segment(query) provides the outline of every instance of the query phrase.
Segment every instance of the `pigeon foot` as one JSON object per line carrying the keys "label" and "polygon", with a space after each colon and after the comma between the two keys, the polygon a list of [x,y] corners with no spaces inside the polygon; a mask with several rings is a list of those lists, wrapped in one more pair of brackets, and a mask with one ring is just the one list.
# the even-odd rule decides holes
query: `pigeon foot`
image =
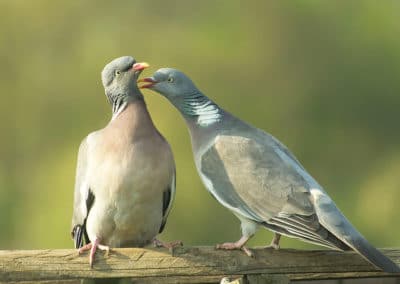
{"label": "pigeon foot", "polygon": [[161,241],[156,238],[153,241],[153,245],[158,248],[163,247],[168,249],[172,249],[179,246],[183,246],[183,242],[179,240],[170,242],[165,242]]}
{"label": "pigeon foot", "polygon": [[264,249],[272,249],[270,248],[277,250],[281,249],[280,248],[279,242],[280,242],[281,235],[279,233],[275,233],[273,238],[270,244],[270,245],[262,247]]}
{"label": "pigeon foot", "polygon": [[90,250],[89,258],[89,262],[91,269],[93,266],[95,255],[95,251],[96,253],[97,248],[106,252],[104,256],[108,256],[110,249],[108,246],[103,245],[98,242],[100,242],[98,238],[97,237],[93,243],[90,243],[80,248],[79,247],[78,254],[82,254],[85,251]]}
{"label": "pigeon foot", "polygon": [[251,237],[244,237],[244,235],[241,239],[236,242],[229,242],[221,244],[217,244],[216,247],[216,249],[230,250],[241,250],[246,253],[249,257],[254,257],[254,255],[252,251],[245,246],[244,245],[249,239]]}

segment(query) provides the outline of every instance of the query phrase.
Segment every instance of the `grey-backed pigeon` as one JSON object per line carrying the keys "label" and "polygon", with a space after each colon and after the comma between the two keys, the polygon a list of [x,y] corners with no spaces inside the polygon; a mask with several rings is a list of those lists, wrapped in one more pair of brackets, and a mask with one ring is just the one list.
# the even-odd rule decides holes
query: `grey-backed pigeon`
{"label": "grey-backed pigeon", "polygon": [[278,248],[280,235],[298,238],[304,241],[340,250],[354,250],[376,266],[388,272],[400,272],[400,268],[392,261],[371,245],[367,241],[350,223],[323,189],[305,169],[291,152],[279,141],[271,135],[244,122],[221,108],[217,104],[201,93],[190,79],[180,71],[169,68],[162,68],[155,72],[152,77],[139,80],[148,83],[141,86],[155,91],[166,97],[182,114],[190,131],[195,163],[199,174],[208,191],[224,206],[241,220],[242,236],[238,242],[216,245],[222,249],[243,249],[247,254],[252,254],[244,245],[255,233],[259,225],[276,233],[271,246]]}
{"label": "grey-backed pigeon", "polygon": [[102,72],[102,80],[107,98],[112,107],[112,119],[103,129],[90,133],[82,142],[79,148],[74,199],[74,203],[71,234],[80,253],[86,250],[90,250],[90,265],[93,265],[94,255],[97,248],[108,251],[110,247],[142,247],[154,240],[158,245],[163,243],[155,239],[156,235],[163,230],[175,196],[175,167],[173,155],[168,143],[155,127],[147,109],[143,96],[137,86],[137,79],[142,70],[147,67],[148,63],[137,63],[131,56],[125,56],[116,59],[107,64]]}

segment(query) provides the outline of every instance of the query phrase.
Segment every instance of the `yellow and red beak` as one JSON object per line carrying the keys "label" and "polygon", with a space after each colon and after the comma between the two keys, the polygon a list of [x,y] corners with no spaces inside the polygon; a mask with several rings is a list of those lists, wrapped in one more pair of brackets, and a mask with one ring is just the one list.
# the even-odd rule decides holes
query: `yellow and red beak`
{"label": "yellow and red beak", "polygon": [[149,67],[150,65],[148,63],[144,62],[139,62],[141,63],[135,63],[132,67],[133,70],[136,71],[141,71]]}
{"label": "yellow and red beak", "polygon": [[137,82],[140,83],[146,82],[148,84],[146,84],[139,86],[140,89],[151,88],[155,83],[156,85],[157,81],[153,79],[155,78],[150,77],[144,78],[138,80]]}

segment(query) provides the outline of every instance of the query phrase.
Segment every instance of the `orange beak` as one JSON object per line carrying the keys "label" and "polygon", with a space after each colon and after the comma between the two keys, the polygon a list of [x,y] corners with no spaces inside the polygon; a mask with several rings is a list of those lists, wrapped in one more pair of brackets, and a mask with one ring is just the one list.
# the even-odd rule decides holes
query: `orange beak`
{"label": "orange beak", "polygon": [[145,84],[138,87],[141,89],[150,88],[155,84],[158,82],[151,77],[147,77],[147,78],[140,79],[136,82],[140,83],[145,82],[149,84]]}
{"label": "orange beak", "polygon": [[149,67],[150,66],[149,64],[145,62],[140,62],[142,63],[135,63],[132,68],[135,71],[140,71],[145,69]]}

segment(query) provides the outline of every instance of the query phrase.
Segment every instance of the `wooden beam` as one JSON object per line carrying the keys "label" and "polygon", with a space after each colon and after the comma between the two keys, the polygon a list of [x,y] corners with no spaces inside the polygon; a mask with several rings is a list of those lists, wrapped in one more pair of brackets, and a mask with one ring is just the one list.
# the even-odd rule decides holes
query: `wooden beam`
{"label": "wooden beam", "polygon": [[[259,277],[266,277],[258,275],[274,275],[278,277],[285,276],[290,280],[343,278],[356,277],[386,277],[395,275],[381,272],[358,255],[352,252],[322,251],[310,251],[286,249],[277,250],[269,249],[254,249],[255,258],[248,257],[240,251],[230,251],[216,250],[212,247],[180,247],[170,251],[163,249],[144,249],[140,248],[112,249],[106,258],[103,252],[96,253],[96,262],[91,270],[89,266],[87,253],[78,257],[76,250],[68,249],[46,250],[30,250],[0,251],[0,281],[29,281],[72,280],[88,278],[127,278],[142,279],[144,283],[162,279],[164,283],[215,283],[225,276],[235,279],[242,276]],[[400,249],[382,249],[383,252],[400,265]]]}

